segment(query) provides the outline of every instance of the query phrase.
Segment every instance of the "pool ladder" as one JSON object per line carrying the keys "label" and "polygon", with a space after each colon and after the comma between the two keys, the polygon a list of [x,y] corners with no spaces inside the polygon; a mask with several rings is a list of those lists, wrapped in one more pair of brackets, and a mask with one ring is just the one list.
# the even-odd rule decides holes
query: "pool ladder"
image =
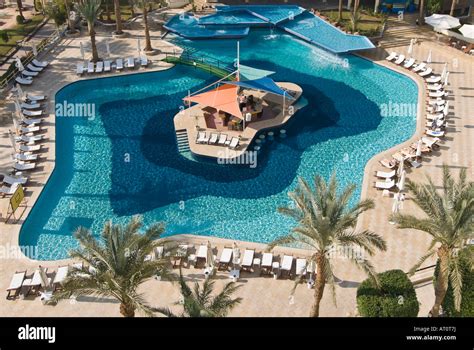
{"label": "pool ladder", "polygon": [[189,142],[187,133],[186,129],[179,129],[181,130],[176,130],[176,135],[178,151],[181,153],[188,152],[190,151]]}

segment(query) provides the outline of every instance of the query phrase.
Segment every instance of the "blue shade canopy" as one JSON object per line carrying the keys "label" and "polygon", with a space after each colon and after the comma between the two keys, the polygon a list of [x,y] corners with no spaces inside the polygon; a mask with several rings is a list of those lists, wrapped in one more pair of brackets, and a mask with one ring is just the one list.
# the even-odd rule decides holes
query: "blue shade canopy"
{"label": "blue shade canopy", "polygon": [[287,93],[282,89],[270,78],[265,77],[260,79],[241,81],[234,81],[224,82],[227,84],[240,86],[240,87],[263,91],[283,96],[284,95],[292,99],[292,96]]}
{"label": "blue shade canopy", "polygon": [[266,70],[258,69],[252,67],[239,64],[239,73],[241,80],[253,80],[263,78],[275,73],[276,72]]}

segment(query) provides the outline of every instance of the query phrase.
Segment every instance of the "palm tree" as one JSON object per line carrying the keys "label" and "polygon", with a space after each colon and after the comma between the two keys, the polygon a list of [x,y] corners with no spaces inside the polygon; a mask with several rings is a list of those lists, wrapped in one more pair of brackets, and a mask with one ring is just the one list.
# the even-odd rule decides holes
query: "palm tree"
{"label": "palm tree", "polygon": [[423,25],[424,23],[424,14],[425,10],[424,8],[425,4],[424,0],[420,0],[419,7],[419,18],[418,20],[420,25]]}
{"label": "palm tree", "polygon": [[[179,281],[182,298],[182,302],[178,302],[175,304],[183,304],[183,313],[179,316],[184,317],[225,317],[228,313],[231,310],[241,302],[242,298],[238,298],[232,299],[232,295],[242,286],[238,286],[233,282],[227,283],[221,292],[217,296],[212,297],[214,286],[214,282],[209,279],[205,280],[201,289],[199,282],[195,282],[193,290],[189,286],[188,287],[180,271]],[[167,308],[157,308],[154,310],[169,317],[178,317]]]}
{"label": "palm tree", "polygon": [[148,19],[149,6],[151,5],[152,1],[150,0],[136,0],[135,2],[140,9],[142,9],[145,37],[145,46],[144,51],[148,52],[153,51],[152,45],[151,44],[151,40],[149,28]]}
{"label": "palm tree", "polygon": [[362,249],[370,255],[374,253],[374,247],[380,250],[386,250],[386,243],[379,235],[367,230],[355,233],[355,227],[360,214],[374,207],[374,202],[368,198],[349,208],[348,204],[355,189],[355,185],[349,185],[338,195],[336,175],[334,173],[328,183],[318,175],[314,177],[314,189],[302,178],[298,178],[298,184],[294,192],[289,192],[288,196],[292,201],[292,207],[278,207],[279,212],[296,220],[298,224],[289,234],[270,243],[269,250],[278,245],[296,244],[313,251],[309,261],[316,264],[316,276],[314,296],[314,302],[310,312],[310,317],[318,317],[320,304],[324,291],[326,283],[330,284],[334,303],[336,302],[333,269],[331,259],[335,249],[339,247],[352,253],[346,256],[361,268],[378,283],[374,269],[368,260],[364,258],[362,254],[353,254],[353,251]]}
{"label": "palm tree", "polygon": [[338,22],[341,22],[342,20],[343,4],[343,0],[339,0],[338,7]]}
{"label": "palm tree", "polygon": [[457,2],[457,0],[452,0],[451,8],[450,11],[450,15],[453,16],[454,16],[454,13]]}
{"label": "palm tree", "polygon": [[98,53],[96,45],[96,40],[95,35],[96,35],[94,27],[95,27],[95,22],[101,10],[101,0],[80,0],[79,4],[78,4],[77,8],[79,12],[86,20],[88,24],[88,29],[91,41],[92,55],[92,62],[96,63],[99,59]]}
{"label": "palm tree", "polygon": [[147,260],[147,255],[152,254],[159,243],[156,241],[164,231],[163,224],[155,224],[149,227],[143,234],[139,233],[142,223],[140,217],[133,217],[128,224],[124,226],[107,223],[104,227],[100,241],[95,238],[90,231],[84,228],[80,228],[74,233],[81,247],[70,252],[70,257],[85,263],[91,267],[75,268],[69,273],[61,291],[55,294],[54,301],[67,298],[88,295],[100,297],[111,297],[117,299],[120,303],[120,313],[126,317],[134,317],[136,310],[148,316],[153,316],[153,308],[147,304],[142,294],[137,292],[138,287],[143,283],[158,274],[164,277],[168,276],[168,261],[163,259],[155,260]]}
{"label": "palm tree", "polygon": [[461,170],[457,182],[453,179],[448,167],[443,164],[443,184],[440,192],[428,175],[426,184],[419,184],[407,180],[407,188],[413,195],[413,202],[427,215],[422,219],[409,214],[401,214],[395,215],[391,219],[396,221],[400,229],[415,229],[428,233],[432,238],[428,251],[410,271],[411,275],[430,257],[437,255],[440,266],[435,285],[435,302],[430,312],[433,317],[437,317],[448,287],[448,279],[453,287],[455,302],[455,308],[459,311],[461,303],[462,276],[459,266],[459,261],[457,253],[470,233],[474,231],[474,182],[466,182],[466,169]]}
{"label": "palm tree", "polygon": [[23,9],[22,0],[17,0],[16,3],[17,1],[17,6],[19,13],[19,17],[20,15],[23,20],[25,19],[22,10],[23,12]]}
{"label": "palm tree", "polygon": [[121,17],[120,1],[118,0],[114,0],[114,9],[116,21],[116,29],[115,34],[121,34],[123,33],[123,29]]}

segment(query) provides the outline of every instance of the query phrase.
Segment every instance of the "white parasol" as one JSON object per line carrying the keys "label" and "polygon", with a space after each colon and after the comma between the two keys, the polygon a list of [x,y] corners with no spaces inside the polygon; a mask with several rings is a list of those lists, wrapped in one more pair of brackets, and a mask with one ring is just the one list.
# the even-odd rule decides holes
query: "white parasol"
{"label": "white parasol", "polygon": [[85,52],[84,47],[81,41],[80,44],[80,51],[82,58],[83,62],[85,59]]}
{"label": "white parasol", "polygon": [[411,39],[410,42],[410,44],[408,48],[407,53],[409,55],[411,55],[413,51],[414,39]]}
{"label": "white parasol", "polygon": [[213,268],[215,264],[214,261],[214,257],[211,243],[208,240],[207,245],[207,266]]}
{"label": "white parasol", "polygon": [[400,161],[397,169],[397,176],[399,177],[401,176],[403,171],[404,171],[404,161],[402,161],[404,160]]}
{"label": "white parasol", "polygon": [[17,84],[16,85],[16,90],[17,96],[20,100],[21,99],[24,97],[24,93],[21,87],[21,85]]}
{"label": "white parasol", "polygon": [[439,30],[443,30],[458,27],[460,26],[460,22],[458,18],[453,17],[449,15],[434,14],[428,17],[425,17],[425,22],[430,25]]}
{"label": "white parasol", "polygon": [[441,79],[444,79],[447,72],[447,64],[448,66],[447,62],[446,62],[443,68],[442,74],[441,75]]}
{"label": "white parasol", "polygon": [[445,76],[444,81],[444,85],[447,86],[448,84],[449,71],[448,71]]}
{"label": "white parasol", "polygon": [[416,153],[416,157],[421,157],[422,153],[422,147],[423,143],[421,138],[417,143]]}
{"label": "white parasol", "polygon": [[400,192],[404,190],[405,179],[406,177],[406,173],[404,170],[401,175],[400,179],[397,185],[397,188],[398,186]]}
{"label": "white parasol", "polygon": [[138,54],[140,57],[141,52],[141,48],[140,39],[137,39],[137,48]]}
{"label": "white parasol", "polygon": [[108,58],[109,57],[111,56],[110,45],[109,41],[107,39],[105,42],[107,54]]}
{"label": "white parasol", "polygon": [[32,46],[32,51],[34,56],[37,56],[38,54],[37,48],[35,43],[33,43]]}
{"label": "white parasol", "polygon": [[462,34],[464,37],[474,39],[474,25],[466,24],[464,24],[459,30]]}
{"label": "white parasol", "polygon": [[15,150],[15,154],[17,151],[16,142],[15,137],[12,131],[10,129],[9,131],[9,135],[10,141],[14,150]]}
{"label": "white parasol", "polygon": [[240,250],[237,245],[235,241],[233,244],[233,264],[239,264],[240,262]]}
{"label": "white parasol", "polygon": [[395,193],[394,196],[394,200],[392,206],[392,212],[393,214],[397,214],[399,212],[400,208],[400,197],[399,193]]}
{"label": "white parasol", "polygon": [[20,58],[18,57],[16,57],[16,62],[15,64],[18,69],[20,72],[24,70],[24,67],[22,63]]}
{"label": "white parasol", "polygon": [[39,270],[41,281],[41,286],[45,289],[49,289],[50,287],[50,280],[47,276],[45,271],[43,267],[40,264],[39,269]]}
{"label": "white parasol", "polygon": [[431,63],[432,59],[432,51],[430,48],[428,56],[426,60],[427,63]]}

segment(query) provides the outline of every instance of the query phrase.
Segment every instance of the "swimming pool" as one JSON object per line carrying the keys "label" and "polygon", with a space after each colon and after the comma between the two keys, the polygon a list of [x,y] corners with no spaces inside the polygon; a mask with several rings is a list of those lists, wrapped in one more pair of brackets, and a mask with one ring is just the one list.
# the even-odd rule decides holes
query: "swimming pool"
{"label": "swimming pool", "polygon": [[[95,103],[98,115],[95,119],[58,117],[56,121],[56,167],[41,195],[22,227],[20,234],[20,245],[38,247],[36,258],[45,260],[65,258],[69,249],[77,245],[71,233],[80,225],[90,227],[95,234],[100,234],[104,221],[125,222],[134,214],[143,214],[145,225],[159,220],[167,223],[167,235],[186,233],[260,242],[267,242],[287,232],[294,223],[276,212],[277,206],[288,205],[287,192],[295,187],[297,175],[310,179],[317,173],[327,178],[335,170],[341,186],[353,183],[358,185],[353,203],[359,199],[365,164],[372,156],[409,138],[415,131],[416,115],[381,115],[380,107],[388,102],[417,104],[417,86],[411,79],[352,55],[333,55],[288,35],[271,33],[268,29],[254,30],[240,43],[242,64],[278,72],[271,77],[278,81],[291,81],[301,86],[308,105],[297,113],[286,128],[288,137],[265,142],[256,169],[242,166],[227,166],[191,160],[178,153],[172,120],[182,102],[181,98],[216,79],[193,67],[178,66],[166,71],[80,81],[67,86],[57,93],[56,102]],[[234,61],[236,44],[234,40],[190,41],[177,37],[177,43],[227,62]]]}

